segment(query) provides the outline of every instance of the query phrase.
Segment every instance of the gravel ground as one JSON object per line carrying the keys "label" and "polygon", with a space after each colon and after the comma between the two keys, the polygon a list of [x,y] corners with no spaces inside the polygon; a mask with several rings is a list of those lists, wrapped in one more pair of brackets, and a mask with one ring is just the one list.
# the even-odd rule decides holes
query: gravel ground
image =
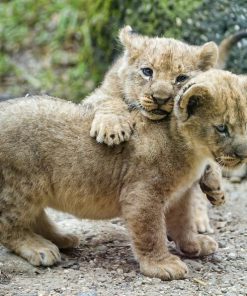
{"label": "gravel ground", "polygon": [[[225,180],[225,187],[229,197],[228,201],[223,207],[210,209],[211,220],[215,230],[215,234],[220,246],[218,252],[212,256],[194,260],[186,258],[181,258],[189,265],[190,273],[187,279],[177,281],[165,282],[158,279],[151,279],[140,274],[138,266],[132,254],[126,230],[120,219],[109,221],[79,221],[69,216],[51,211],[50,213],[60,226],[69,231],[78,234],[81,238],[81,243],[79,248],[68,251],[62,254],[62,262],[57,266],[50,268],[36,268],[31,266],[23,260],[7,251],[4,247],[0,247],[0,296],[46,296],[50,295],[81,296],[118,295],[116,296],[162,295],[205,296],[203,295],[247,296],[247,233],[246,229],[247,221],[246,213],[247,207],[247,181],[240,184],[231,184]],[[175,252],[172,242],[169,247]]]}

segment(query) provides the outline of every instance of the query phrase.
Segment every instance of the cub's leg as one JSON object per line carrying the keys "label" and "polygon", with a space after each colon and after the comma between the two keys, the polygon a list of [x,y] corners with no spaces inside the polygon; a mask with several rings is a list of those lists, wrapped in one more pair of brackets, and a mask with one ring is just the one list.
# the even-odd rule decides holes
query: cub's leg
{"label": "cub's leg", "polygon": [[134,252],[140,265],[140,269],[143,274],[147,276],[160,278],[164,280],[180,279],[185,277],[188,271],[187,266],[176,256],[169,253],[166,243],[166,228],[164,223],[163,196],[159,193],[158,193],[156,188],[150,188],[152,187],[146,184],[136,183],[122,189],[121,196],[121,201],[122,213],[125,220],[132,239]]}
{"label": "cub's leg", "polygon": [[176,244],[177,247],[182,253],[192,257],[205,256],[214,253],[218,249],[218,245],[216,241],[211,237],[206,235],[198,234],[195,223],[192,203],[193,201],[193,195],[195,189],[197,188],[193,187],[188,190],[180,200],[169,209],[166,215],[167,222],[168,226],[168,231],[169,235]]}
{"label": "cub's leg", "polygon": [[193,209],[192,208],[194,219],[195,225],[198,233],[206,233],[204,232],[210,233],[214,233],[214,229],[211,227],[210,222],[208,215],[208,201],[205,194],[202,192],[198,184],[194,189],[194,193],[192,197],[193,201],[191,201]]}
{"label": "cub's leg", "polygon": [[57,228],[55,224],[51,221],[47,214],[43,209],[35,221],[34,226],[33,224],[33,229],[35,233],[40,235],[52,242],[60,248],[62,249],[64,248],[68,248],[77,247],[79,244],[79,240],[77,236],[69,234],[64,233]]}
{"label": "cub's leg", "polygon": [[28,186],[28,180],[19,180],[19,184],[14,184],[12,187],[4,186],[0,194],[0,243],[25,259],[34,265],[39,266],[39,265],[48,266],[52,265],[60,260],[60,254],[56,245],[39,235],[34,233],[31,226],[37,218],[42,208],[42,201],[26,190]]}

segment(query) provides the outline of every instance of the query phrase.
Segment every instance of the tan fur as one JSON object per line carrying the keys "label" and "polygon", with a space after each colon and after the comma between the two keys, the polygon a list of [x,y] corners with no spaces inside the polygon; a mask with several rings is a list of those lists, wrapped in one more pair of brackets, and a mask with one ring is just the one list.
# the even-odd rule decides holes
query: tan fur
{"label": "tan fur", "polygon": [[[153,120],[159,120],[167,116],[173,110],[173,100],[179,89],[183,86],[185,82],[176,83],[176,78],[180,75],[188,75],[187,81],[201,72],[206,70],[216,65],[218,56],[216,44],[211,42],[199,47],[189,45],[177,40],[165,38],[151,38],[133,33],[131,28],[128,26],[120,30],[119,38],[124,47],[124,55],[118,59],[106,75],[101,87],[92,93],[83,103],[95,110],[95,116],[91,126],[90,135],[96,138],[97,142],[101,143],[105,143],[111,146],[129,140],[134,128],[134,122],[128,111],[127,103],[131,109],[140,109],[143,115]],[[222,201],[221,196],[223,196],[221,181],[221,176],[214,181],[220,189],[215,193],[215,189],[211,190],[211,196],[215,195],[215,199],[218,203]],[[149,67],[153,69],[154,74],[152,79],[147,79],[140,70],[144,67]],[[210,174],[200,182],[208,185],[203,187],[210,189],[211,179]],[[157,104],[157,98],[160,103],[160,105]],[[199,191],[197,196],[202,195]]]}
{"label": "tan fur", "polygon": [[[175,83],[175,78],[182,74],[188,75],[188,80],[195,75],[212,67],[223,68],[227,58],[231,49],[238,41],[247,36],[247,31],[241,31],[230,36],[222,41],[219,46],[219,54],[217,59],[217,50],[215,44],[210,42],[200,47],[190,46],[174,39],[160,38],[150,38],[132,33],[131,27],[127,26],[120,31],[120,40],[124,46],[125,50],[125,54],[117,61],[109,71],[106,76],[101,87],[85,100],[85,103],[90,104],[97,111],[91,127],[90,136],[95,137],[98,142],[110,145],[118,144],[129,139],[134,130],[134,125],[128,113],[127,107],[123,102],[123,100],[133,108],[141,108],[143,115],[153,120],[158,120],[169,114],[173,108],[173,98],[183,83]],[[202,191],[205,193],[212,204],[217,205],[224,203],[224,194],[222,189],[221,174],[216,167],[215,171],[210,169],[209,173],[206,173],[200,182]],[[209,220],[206,213],[202,214],[202,209],[207,210],[205,203],[204,194],[198,190],[194,190],[196,193],[195,204],[199,206],[198,210],[195,209],[199,233],[203,229],[212,232],[212,228],[209,227]],[[140,68],[148,66],[155,70],[154,76],[151,80],[145,81],[145,77],[141,73]],[[152,113],[157,110],[165,111],[165,114],[161,115]],[[158,98],[161,103],[159,106],[154,98]],[[200,196],[201,204],[196,200]],[[204,227],[203,222],[202,217],[204,217]]]}
{"label": "tan fur", "polygon": [[[133,33],[131,27],[127,26],[120,30],[119,38],[124,48],[124,53],[114,64],[106,75],[101,86],[92,93],[84,102],[90,105],[96,112],[91,128],[90,135],[95,138],[98,142],[110,145],[118,144],[129,139],[133,131],[133,122],[130,117],[125,102],[133,108],[141,107],[143,115],[153,120],[159,120],[163,118],[173,110],[173,98],[184,83],[176,83],[176,78],[180,75],[184,75],[188,76],[186,82],[199,73],[213,67],[223,68],[227,58],[231,49],[238,41],[247,36],[247,31],[240,31],[224,39],[217,48],[216,44],[212,42],[208,42],[202,46],[192,46],[177,40],[168,38],[151,38]],[[150,80],[141,73],[142,67],[151,67],[154,71],[154,77]],[[155,114],[156,110],[165,111],[163,114]],[[154,98],[158,98],[160,103],[159,105]]]}
{"label": "tan fur", "polygon": [[[142,271],[145,275],[165,279],[174,279],[183,278],[187,272],[187,267],[179,258],[169,253],[166,244],[166,232],[173,239],[181,252],[193,256],[203,256],[214,252],[217,248],[217,243],[210,237],[197,234],[192,216],[191,193],[204,171],[209,160],[214,158],[228,166],[236,165],[246,160],[247,153],[246,124],[247,119],[246,98],[246,79],[226,72],[213,70],[205,73],[192,80],[193,84],[176,98],[174,112],[170,119],[157,123],[144,118],[141,114],[134,112],[130,113],[136,122],[136,131],[129,142],[113,147],[98,144],[87,134],[93,119],[94,113],[84,106],[43,97],[22,98],[10,103],[5,102],[0,105],[0,235],[1,243],[30,262],[35,265],[51,265],[60,260],[60,255],[56,243],[60,248],[77,245],[76,238],[60,233],[44,214],[44,208],[51,207],[74,215],[79,218],[106,219],[121,216],[125,219],[133,244],[133,249]],[[213,125],[229,124],[231,139],[219,134]],[[190,117],[191,105],[196,99],[198,104]],[[226,155],[231,156],[232,160],[227,159]]]}
{"label": "tan fur", "polygon": [[[195,76],[199,73],[213,67],[217,63],[218,55],[217,45],[211,41],[202,46],[192,46],[174,39],[156,37],[152,38],[135,34],[129,26],[120,30],[119,38],[124,48],[124,53],[115,63],[106,75],[102,85],[83,101],[95,111],[95,115],[90,132],[91,136],[96,138],[97,142],[111,145],[118,144],[129,139],[133,130],[133,120],[130,116],[127,104],[132,108],[139,108],[143,115],[153,120],[160,120],[167,116],[173,109],[173,98],[181,87],[191,78]],[[149,79],[143,75],[141,68],[149,67],[153,69],[153,78]],[[188,75],[187,81],[182,83],[176,82],[176,78],[181,75]]]}

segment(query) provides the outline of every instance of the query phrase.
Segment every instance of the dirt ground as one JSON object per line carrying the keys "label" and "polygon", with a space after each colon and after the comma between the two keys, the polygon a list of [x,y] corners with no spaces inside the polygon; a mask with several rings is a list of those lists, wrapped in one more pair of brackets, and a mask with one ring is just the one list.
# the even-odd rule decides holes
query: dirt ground
{"label": "dirt ground", "polygon": [[[127,233],[123,223],[120,219],[109,221],[78,221],[70,216],[50,211],[50,213],[60,226],[69,231],[78,234],[81,239],[80,247],[62,254],[62,262],[57,266],[50,268],[35,268],[20,258],[12,254],[3,247],[0,247],[0,296],[46,296],[50,295],[79,296],[98,296],[102,295],[133,296],[145,295],[152,296],[165,295],[202,296],[207,295],[214,296],[218,295],[233,296],[247,296],[247,217],[246,213],[247,207],[247,181],[240,184],[232,184],[226,181],[225,186],[229,196],[227,203],[223,207],[210,209],[211,221],[220,247],[217,253],[211,256],[199,259],[181,258],[188,264],[190,271],[188,278],[184,280],[165,282],[158,279],[147,278],[140,273],[136,262],[132,254]],[[174,250],[174,245],[170,243],[171,250]]]}

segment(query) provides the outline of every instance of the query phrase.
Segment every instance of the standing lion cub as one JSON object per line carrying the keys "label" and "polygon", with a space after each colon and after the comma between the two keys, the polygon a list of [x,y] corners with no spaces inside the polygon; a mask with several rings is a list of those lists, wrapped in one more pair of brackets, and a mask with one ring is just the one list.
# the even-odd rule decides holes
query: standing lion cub
{"label": "standing lion cub", "polygon": [[136,132],[128,143],[110,148],[96,143],[87,133],[95,114],[83,106],[45,97],[20,98],[14,101],[1,103],[0,110],[0,239],[2,244],[35,265],[49,266],[61,260],[58,248],[72,247],[78,244],[77,237],[60,232],[43,211],[47,207],[70,213],[80,218],[97,219],[107,219],[119,216],[124,217],[133,245],[133,249],[143,274],[168,280],[183,278],[187,272],[187,267],[178,257],[169,253],[166,243],[166,233],[172,238],[181,252],[190,256],[204,256],[217,251],[217,243],[209,236],[197,234],[191,212],[191,192],[201,176],[208,161],[214,159],[228,167],[234,167],[247,160],[247,143],[246,126],[247,118],[246,97],[247,79],[223,71],[211,70],[196,77],[175,100],[174,112],[170,119],[158,123],[150,121],[139,114],[130,113],[136,118]]}
{"label": "standing lion cub", "polygon": [[[129,140],[134,128],[134,121],[128,109],[136,109],[140,111],[142,115],[152,120],[161,120],[168,116],[172,111],[174,98],[183,85],[198,74],[215,66],[218,60],[218,46],[213,42],[206,43],[202,46],[192,46],[174,39],[156,37],[152,38],[133,33],[132,28],[128,26],[120,30],[119,38],[124,48],[124,53],[111,68],[107,74],[101,86],[82,102],[87,106],[94,110],[95,114],[90,131],[90,135],[96,139],[100,143],[104,143],[110,146]],[[216,165],[211,163],[210,174],[205,174],[202,184],[203,190],[214,204],[222,201],[221,197],[224,196],[221,181],[221,174],[219,174]],[[213,232],[206,212],[203,217],[197,209],[204,207],[207,213],[207,202],[199,187],[194,203],[197,216],[198,224],[198,231],[203,232]]]}

